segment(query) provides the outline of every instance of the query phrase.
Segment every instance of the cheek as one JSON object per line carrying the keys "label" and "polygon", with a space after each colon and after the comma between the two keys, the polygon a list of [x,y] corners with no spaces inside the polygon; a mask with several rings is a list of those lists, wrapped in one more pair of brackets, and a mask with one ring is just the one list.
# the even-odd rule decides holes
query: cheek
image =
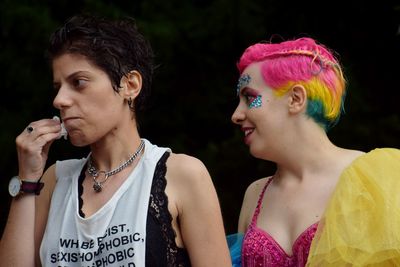
{"label": "cheek", "polygon": [[118,111],[115,109],[119,109],[119,107],[123,105],[123,98],[111,88],[107,87],[100,89],[98,94],[93,94],[86,99],[88,104],[88,105],[84,108],[90,112],[103,114],[103,116],[109,113],[111,114]]}

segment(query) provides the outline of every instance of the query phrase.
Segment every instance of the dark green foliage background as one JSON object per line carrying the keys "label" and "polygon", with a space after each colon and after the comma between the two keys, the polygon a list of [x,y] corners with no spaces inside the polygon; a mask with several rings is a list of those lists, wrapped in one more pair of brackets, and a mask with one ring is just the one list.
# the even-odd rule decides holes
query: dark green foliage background
{"label": "dark green foliage background", "polygon": [[[4,226],[10,201],[7,190],[8,180],[18,172],[15,138],[30,122],[57,114],[52,105],[53,94],[50,69],[43,55],[50,33],[69,17],[79,12],[90,12],[111,17],[132,16],[136,18],[140,30],[150,41],[156,54],[157,69],[153,86],[153,94],[147,112],[140,115],[140,130],[142,136],[161,146],[168,146],[178,153],[184,153],[200,158],[208,168],[216,187],[220,200],[227,233],[235,232],[241,203],[245,189],[253,180],[273,173],[275,165],[252,158],[242,140],[243,134],[229,121],[236,104],[235,89],[237,75],[235,64],[242,51],[249,45],[262,40],[277,40],[305,36],[313,37],[338,52],[349,83],[346,104],[346,113],[339,124],[329,134],[330,138],[340,146],[367,151],[377,147],[400,147],[400,110],[399,106],[400,50],[400,5],[387,1],[355,1],[333,2],[258,0],[175,0],[75,1],[4,1],[0,2],[0,67],[2,96],[0,100],[0,120],[2,127],[0,134],[0,148],[2,152],[0,159],[0,233]],[[63,140],[54,143],[49,156],[48,165],[52,164],[58,159],[86,156],[87,148],[78,149]]]}

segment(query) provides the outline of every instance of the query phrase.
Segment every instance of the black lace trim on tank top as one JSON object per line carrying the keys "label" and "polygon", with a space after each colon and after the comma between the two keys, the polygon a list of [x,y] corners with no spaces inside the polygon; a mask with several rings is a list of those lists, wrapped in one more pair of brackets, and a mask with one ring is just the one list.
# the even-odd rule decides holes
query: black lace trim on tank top
{"label": "black lace trim on tank top", "polygon": [[176,234],[172,226],[172,217],[168,209],[168,198],[165,192],[165,190],[167,183],[165,176],[167,171],[166,162],[170,154],[169,152],[165,152],[158,162],[156,166],[151,189],[147,221],[146,255],[146,266],[159,267],[164,266],[173,267],[177,266],[180,267],[191,266],[189,258],[186,249],[177,246],[175,240]]}
{"label": "black lace trim on tank top", "polygon": [[83,167],[80,174],[78,181],[78,199],[79,211],[79,215],[83,218],[85,218],[85,215],[83,211],[82,212],[83,201],[82,197],[83,191],[83,181],[85,177],[85,173],[87,164],[87,162]]}
{"label": "black lace trim on tank top", "polygon": [[[168,209],[168,198],[165,192],[165,190],[167,183],[165,176],[167,171],[166,162],[170,154],[169,152],[165,152],[158,162],[156,166],[152,182],[146,226],[146,254],[145,258],[146,266],[153,267],[182,267],[191,266],[190,260],[186,249],[177,246],[175,240],[176,234],[172,226],[172,217]],[[83,190],[83,181],[85,177],[86,165],[85,165],[80,174],[78,181],[78,191],[79,213],[82,218],[86,217],[82,210],[83,202],[82,198]]]}

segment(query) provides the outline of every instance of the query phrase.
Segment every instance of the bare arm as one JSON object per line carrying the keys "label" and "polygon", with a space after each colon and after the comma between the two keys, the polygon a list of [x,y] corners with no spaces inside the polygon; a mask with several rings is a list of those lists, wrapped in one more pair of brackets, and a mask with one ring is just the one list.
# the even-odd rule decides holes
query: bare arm
{"label": "bare arm", "polygon": [[192,266],[203,266],[207,267],[212,266],[216,266],[223,267],[232,265],[230,259],[229,251],[227,245],[220,208],[216,192],[210,176],[204,165],[197,159],[183,155],[179,155],[173,154],[167,163],[167,176],[170,177],[168,183],[171,181],[173,193],[177,196],[176,203],[179,215],[180,228],[182,237],[184,244],[188,251]]}
{"label": "bare arm", "polygon": [[55,184],[56,182],[55,165],[52,165],[45,173],[42,179],[45,184],[41,194],[37,198],[35,204],[35,230],[34,234],[35,246],[35,252],[36,266],[40,266],[40,261],[39,252],[40,246],[44,233],[47,223],[48,215],[50,207],[51,197],[54,190]]}
{"label": "bare arm", "polygon": [[12,200],[9,214],[7,222],[0,244],[0,259],[1,257],[0,265],[1,267],[14,266],[35,266],[34,237],[34,228],[35,206],[35,195],[27,195],[29,196],[18,197]]}
{"label": "bare arm", "polygon": [[32,194],[23,194],[18,196],[12,200],[8,218],[0,244],[0,266],[19,266],[23,267],[34,266],[39,261],[38,256],[39,244],[42,237],[46,222],[51,193],[54,183],[54,169],[52,166],[43,176],[44,167],[46,163],[48,151],[51,144],[59,135],[61,129],[60,124],[52,120],[41,120],[31,124],[34,128],[33,132],[29,133],[25,131],[20,134],[16,140],[19,168],[19,177],[24,180],[36,181],[43,175],[42,181],[46,183],[44,188],[39,196]]}
{"label": "bare arm", "polygon": [[[54,187],[55,178],[54,165],[47,170],[42,179],[45,185],[39,197],[32,194],[18,197],[12,200],[8,219],[0,245],[0,266],[36,266],[40,266],[39,257],[39,248],[43,235],[47,221],[48,211],[50,204],[51,193]],[[17,256],[12,252],[22,253]]]}

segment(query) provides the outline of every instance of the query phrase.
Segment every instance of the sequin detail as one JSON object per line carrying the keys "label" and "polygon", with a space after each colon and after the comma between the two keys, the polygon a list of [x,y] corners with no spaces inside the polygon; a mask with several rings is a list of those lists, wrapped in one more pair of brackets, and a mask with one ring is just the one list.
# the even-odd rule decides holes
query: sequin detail
{"label": "sequin detail", "polygon": [[257,218],[259,214],[263,197],[266,189],[272,179],[269,179],[260,195],[256,209],[253,216],[252,221],[244,237],[242,251],[242,267],[262,267],[266,266],[271,267],[302,267],[306,264],[311,244],[317,229],[318,223],[315,223],[308,228],[302,233],[301,233],[292,246],[292,255],[288,255],[278,243],[265,231],[257,227]]}
{"label": "sequin detail", "polygon": [[262,102],[261,97],[261,95],[259,95],[250,103],[249,107],[250,109],[252,108],[256,108],[261,107]]}
{"label": "sequin detail", "polygon": [[250,83],[251,79],[251,77],[247,74],[246,74],[242,76],[238,79],[237,88],[236,86],[237,95],[239,95],[239,93],[242,87],[246,86]]}

